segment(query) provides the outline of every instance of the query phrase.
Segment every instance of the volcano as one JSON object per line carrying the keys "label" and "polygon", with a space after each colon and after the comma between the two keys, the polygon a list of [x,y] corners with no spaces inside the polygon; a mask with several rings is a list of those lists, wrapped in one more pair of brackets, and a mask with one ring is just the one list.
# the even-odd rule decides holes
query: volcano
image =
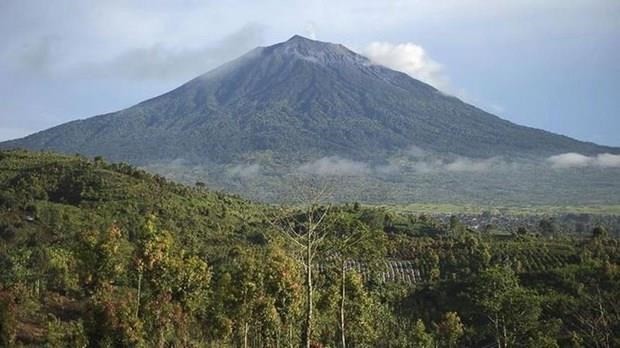
{"label": "volcano", "polygon": [[99,156],[114,161],[123,161],[142,166],[178,161],[195,166],[205,165],[209,169],[268,160],[272,178],[290,169],[321,158],[341,158],[359,163],[379,163],[412,149],[423,149],[426,153],[472,159],[503,158],[533,160],[563,153],[594,155],[602,153],[620,153],[620,149],[584,142],[542,130],[517,125],[444,93],[429,85],[402,73],[377,64],[341,45],[294,36],[287,41],[266,47],[258,47],[238,58],[200,76],[169,92],[120,111],[66,123],[19,139],[1,143],[0,148],[22,148]]}
{"label": "volcano", "polygon": [[335,155],[358,160],[384,158],[398,150],[413,146],[436,152],[472,157],[513,156],[545,156],[569,152],[588,154],[619,151],[536,129],[516,125],[459,100],[405,74],[376,64],[341,45],[311,40],[298,35],[285,42],[267,47],[259,47],[234,60],[200,76],[169,92],[121,111],[71,122],[16,140],[3,143],[2,147],[19,147],[103,156],[112,160],[138,164],[182,158],[193,162],[226,163],[237,161],[254,152],[269,151],[277,158],[288,161]]}

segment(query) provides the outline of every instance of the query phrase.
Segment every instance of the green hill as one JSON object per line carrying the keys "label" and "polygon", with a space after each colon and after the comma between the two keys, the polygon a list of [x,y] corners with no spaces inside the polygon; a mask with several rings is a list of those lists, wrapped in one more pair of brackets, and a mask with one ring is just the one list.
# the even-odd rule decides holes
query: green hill
{"label": "green hill", "polygon": [[[209,244],[203,241],[215,235],[219,239],[234,232],[235,227],[255,223],[257,210],[253,204],[233,196],[198,188],[191,188],[171,182],[159,176],[150,174],[125,164],[109,164],[99,159],[91,160],[78,156],[61,156],[56,154],[16,151],[0,153],[0,192],[2,204],[8,208],[17,206],[21,209],[6,212],[17,221],[24,220],[35,229],[47,224],[68,223],[71,231],[78,228],[96,228],[114,223],[123,225],[133,237],[150,215],[157,215],[161,227],[180,236],[202,240],[201,244]],[[200,231],[201,235],[192,236],[180,232],[190,225],[192,230]],[[188,239],[187,247],[199,246]]]}
{"label": "green hill", "polygon": [[[140,268],[161,281],[168,277],[166,288],[179,296],[189,293],[190,289],[180,290],[184,286],[207,286],[211,273],[205,261],[225,257],[231,249],[264,242],[264,231],[256,226],[264,226],[264,213],[267,209],[232,196],[199,188],[189,188],[124,164],[109,164],[99,159],[89,160],[83,157],[20,151],[0,152],[0,287],[0,345],[5,346],[9,342],[39,346],[46,342],[52,346],[81,345],[80,341],[87,333],[91,338],[91,346],[106,346],[104,335],[114,336],[108,344],[132,345],[137,342],[125,336],[123,341],[113,334],[119,327],[108,327],[108,332],[83,332],[84,328],[98,320],[123,320],[127,319],[105,317],[107,309],[98,305],[99,296],[113,296],[118,302],[107,304],[119,307],[133,295]],[[145,282],[143,292],[153,297],[156,285]],[[180,297],[172,300],[172,306],[190,303]],[[140,266],[135,262],[143,262],[148,259],[154,264]],[[152,268],[158,262],[164,262],[158,270]]]}

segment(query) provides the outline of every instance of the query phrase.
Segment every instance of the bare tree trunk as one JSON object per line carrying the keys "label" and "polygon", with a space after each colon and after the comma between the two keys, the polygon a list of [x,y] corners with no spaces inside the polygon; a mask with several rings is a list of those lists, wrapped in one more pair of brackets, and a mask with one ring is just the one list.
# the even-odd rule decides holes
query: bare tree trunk
{"label": "bare tree trunk", "polygon": [[506,323],[504,317],[502,317],[502,321],[503,323],[502,328],[503,326],[503,332],[504,348],[506,348],[509,346],[508,343],[508,339]]}
{"label": "bare tree trunk", "polygon": [[291,324],[289,323],[288,331],[289,335],[288,336],[289,348],[293,348],[293,329]]}
{"label": "bare tree trunk", "polygon": [[346,288],[346,261],[343,259],[341,267],[341,292],[340,315],[340,320],[341,340],[342,348],[346,348],[345,327],[345,304],[346,292],[345,294]]}
{"label": "bare tree trunk", "polygon": [[139,317],[140,305],[141,290],[142,276],[142,272],[140,271],[138,275],[137,297],[136,302],[136,308],[135,317],[137,318]]}
{"label": "bare tree trunk", "polygon": [[305,344],[306,348],[311,348],[312,329],[313,307],[313,298],[312,267],[312,239],[310,235],[308,235],[306,262],[307,286],[307,311],[305,340],[306,340]]}
{"label": "bare tree trunk", "polygon": [[300,203],[306,206],[305,211],[304,221],[297,221],[296,213],[292,214],[282,214],[285,224],[279,223],[272,223],[276,228],[284,232],[284,235],[299,248],[306,274],[305,288],[306,296],[306,316],[301,333],[301,347],[311,348],[313,333],[313,296],[314,292],[312,275],[313,269],[313,259],[318,251],[318,246],[321,245],[326,237],[325,231],[321,231],[319,228],[323,223],[330,210],[329,204],[326,208],[321,208],[321,201],[329,197],[329,193],[326,186],[319,187],[314,182],[301,182],[301,184],[293,188],[298,192],[294,196],[298,199]]}
{"label": "bare tree trunk", "polygon": [[494,319],[492,319],[493,324],[494,322],[496,336],[496,340],[498,348],[502,348],[502,343],[500,334],[499,323],[499,319],[498,317],[494,317]]}
{"label": "bare tree trunk", "polygon": [[247,348],[248,346],[248,338],[249,324],[246,322],[244,325],[244,348]]}

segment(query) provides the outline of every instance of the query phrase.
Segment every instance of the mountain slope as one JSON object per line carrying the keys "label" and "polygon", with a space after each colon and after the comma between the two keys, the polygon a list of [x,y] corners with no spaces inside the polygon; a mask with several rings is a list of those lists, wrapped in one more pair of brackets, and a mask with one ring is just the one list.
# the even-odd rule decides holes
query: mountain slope
{"label": "mountain slope", "polygon": [[2,148],[18,147],[105,156],[110,159],[142,164],[181,158],[196,163],[231,163],[250,157],[256,153],[268,153],[275,161],[300,163],[310,159],[336,155],[357,160],[381,159],[413,145],[435,152],[482,158],[505,155],[530,157],[569,152],[592,154],[603,152],[618,153],[619,149],[598,146],[540,130],[519,126],[462,102],[404,74],[378,65],[340,45],[315,41],[296,36],[286,42],[253,50],[241,57],[193,80],[170,92],[121,111],[72,122],[20,139],[0,144]]}

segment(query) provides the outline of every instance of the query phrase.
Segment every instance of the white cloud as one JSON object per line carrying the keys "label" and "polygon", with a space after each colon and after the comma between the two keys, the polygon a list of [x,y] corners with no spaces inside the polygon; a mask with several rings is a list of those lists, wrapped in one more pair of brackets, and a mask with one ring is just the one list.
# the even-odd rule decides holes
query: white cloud
{"label": "white cloud", "polygon": [[552,156],[548,158],[554,168],[564,168],[583,167],[590,166],[592,158],[576,153],[566,153],[564,154]]}
{"label": "white cloud", "polygon": [[304,30],[305,33],[310,39],[315,40],[317,39],[317,26],[315,22],[311,21],[310,21],[308,22],[307,22],[305,27]]}
{"label": "white cloud", "polygon": [[298,168],[299,171],[304,173],[325,176],[356,176],[368,174],[371,170],[367,163],[355,161],[338,157],[340,156],[331,156],[327,157],[324,157],[312,162],[306,163],[302,165]]}
{"label": "white cloud", "polygon": [[403,72],[414,78],[421,80],[432,85],[441,90],[449,90],[449,81],[443,72],[440,64],[429,57],[424,48],[413,43],[405,43],[395,44],[387,42],[372,42],[363,50],[363,54],[374,62],[395,70]]}
{"label": "white cloud", "polygon": [[379,165],[373,168],[375,173],[381,175],[392,175],[397,174],[400,172],[400,168],[397,164],[391,163],[389,164],[383,165]]}
{"label": "white cloud", "polygon": [[484,172],[489,170],[495,165],[499,164],[498,160],[493,158],[480,160],[465,158],[460,158],[445,165],[446,171],[457,172]]}
{"label": "white cloud", "polygon": [[565,153],[560,155],[550,156],[548,159],[553,168],[561,169],[570,168],[596,167],[607,168],[620,168],[620,155],[616,155],[607,153],[599,154],[595,156],[587,156],[577,153]]}
{"label": "white cloud", "polygon": [[425,174],[443,171],[442,170],[444,163],[439,160],[420,160],[412,163],[411,168],[416,172]]}
{"label": "white cloud", "polygon": [[607,153],[603,154],[601,154],[597,155],[596,161],[599,166],[604,167],[614,167],[612,168],[620,167],[620,155],[615,155]]}
{"label": "white cloud", "polygon": [[298,171],[303,173],[322,176],[356,176],[377,175],[381,176],[398,174],[404,166],[418,173],[422,174],[451,172],[456,173],[467,173],[465,172],[477,173],[486,172],[499,169],[506,168],[507,163],[499,158],[475,159],[460,157],[450,161],[436,158],[429,158],[410,161],[406,164],[388,163],[390,164],[372,166],[365,162],[356,161],[336,156],[329,156],[310,162],[304,164],[298,167]]}
{"label": "white cloud", "polygon": [[506,162],[498,158],[479,159],[475,159],[463,157],[460,157],[452,161],[447,161],[440,159],[432,159],[415,161],[409,166],[416,172],[425,174],[429,173],[446,172],[462,173],[465,172],[474,172],[474,173],[491,171],[497,169],[505,168],[507,164]]}

